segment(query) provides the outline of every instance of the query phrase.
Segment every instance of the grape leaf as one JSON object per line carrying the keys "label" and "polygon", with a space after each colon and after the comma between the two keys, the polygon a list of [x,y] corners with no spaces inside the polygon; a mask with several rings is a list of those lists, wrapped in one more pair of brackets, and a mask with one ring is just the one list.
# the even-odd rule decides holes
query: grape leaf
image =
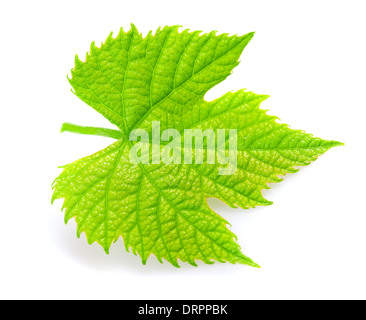
{"label": "grape leaf", "polygon": [[[122,237],[127,251],[131,248],[134,254],[139,254],[144,265],[150,255],[154,254],[161,263],[163,258],[178,268],[178,259],[196,266],[197,259],[206,263],[221,262],[240,263],[258,267],[256,263],[242,253],[234,235],[227,227],[228,222],[209,208],[205,199],[215,197],[232,207],[248,208],[272,204],[262,196],[262,190],[268,188],[268,183],[281,181],[280,176],[297,171],[296,167],[308,164],[330,148],[342,144],[336,141],[326,141],[279,123],[276,117],[267,115],[259,106],[268,97],[243,90],[228,93],[214,101],[208,102],[204,100],[205,93],[230,75],[244,49],[253,36],[253,32],[240,37],[224,34],[178,31],[178,26],[162,28],[143,38],[133,24],[129,32],[121,30],[115,39],[111,34],[99,48],[92,44],[84,63],[77,57],[69,81],[76,95],[119,128],[116,130],[77,126],[64,123],[63,131],[109,136],[118,140],[107,148],[63,167],[63,171],[53,184],[53,200],[64,199],[65,223],[74,217],[77,223],[77,236],[84,232],[89,243],[98,242],[108,254],[111,243]],[[237,169],[232,175],[220,175],[218,164],[208,163],[206,153],[202,164],[164,163],[132,164],[129,155],[135,143],[128,138],[133,129],[144,129],[151,134],[153,121],[160,121],[161,131],[174,127],[183,137],[186,129],[237,129]]]}

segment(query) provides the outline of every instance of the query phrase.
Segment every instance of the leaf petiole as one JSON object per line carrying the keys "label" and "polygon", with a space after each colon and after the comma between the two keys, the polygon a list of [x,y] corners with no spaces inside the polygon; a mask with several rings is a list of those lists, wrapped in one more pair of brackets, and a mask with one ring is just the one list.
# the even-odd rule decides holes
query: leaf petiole
{"label": "leaf petiole", "polygon": [[123,137],[123,133],[121,131],[112,129],[96,127],[82,126],[77,125],[69,123],[64,123],[61,128],[61,133],[64,132],[70,132],[79,134],[83,134],[100,136],[107,137],[119,140]]}

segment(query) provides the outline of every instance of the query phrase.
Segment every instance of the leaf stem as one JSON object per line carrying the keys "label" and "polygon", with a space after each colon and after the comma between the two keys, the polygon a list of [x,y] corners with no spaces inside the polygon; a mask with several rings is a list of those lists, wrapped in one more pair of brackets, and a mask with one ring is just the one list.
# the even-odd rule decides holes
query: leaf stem
{"label": "leaf stem", "polygon": [[65,132],[70,132],[79,134],[83,134],[101,136],[112,138],[117,140],[122,138],[123,137],[123,133],[121,131],[117,130],[104,128],[96,127],[81,126],[69,123],[64,123],[61,128],[61,133],[67,131]]}

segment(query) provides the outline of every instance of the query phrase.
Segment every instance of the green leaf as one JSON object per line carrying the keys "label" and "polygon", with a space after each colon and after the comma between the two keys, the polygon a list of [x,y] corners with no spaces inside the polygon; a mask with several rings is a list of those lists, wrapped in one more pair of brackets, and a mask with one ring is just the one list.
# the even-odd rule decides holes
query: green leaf
{"label": "green leaf", "polygon": [[[178,268],[178,259],[196,265],[197,259],[209,264],[215,261],[258,265],[242,253],[234,235],[227,227],[228,223],[208,207],[206,198],[217,197],[232,207],[249,208],[272,203],[262,197],[262,190],[268,187],[268,183],[281,181],[280,176],[297,171],[296,167],[308,164],[333,146],[342,145],[338,142],[322,140],[302,131],[290,129],[287,125],[278,123],[277,118],[266,114],[259,106],[268,97],[243,90],[228,93],[215,101],[207,102],[203,97],[208,90],[225,79],[236,65],[242,52],[252,37],[253,33],[242,36],[217,35],[213,32],[206,34],[185,30],[179,33],[177,26],[160,29],[154,35],[150,32],[144,39],[138,32],[134,25],[127,33],[121,30],[115,39],[111,33],[100,49],[93,43],[84,63],[76,57],[70,81],[76,95],[118,127],[120,132],[116,130],[65,125],[63,131],[102,135],[120,139],[108,148],[63,167],[63,171],[53,184],[53,199],[64,199],[65,221],[75,217],[77,224],[77,236],[84,231],[89,243],[98,242],[108,252],[112,243],[122,237],[126,248],[141,256],[143,264],[152,253],[162,262],[163,258]],[[128,137],[134,129],[145,129],[151,135],[153,121],[160,121],[161,131],[172,128],[178,130],[184,140],[185,129],[237,129],[237,169],[232,175],[220,175],[221,165],[208,163],[207,157],[208,150],[203,150],[204,163],[148,164],[133,164],[130,160],[130,152],[136,142],[129,141]]]}

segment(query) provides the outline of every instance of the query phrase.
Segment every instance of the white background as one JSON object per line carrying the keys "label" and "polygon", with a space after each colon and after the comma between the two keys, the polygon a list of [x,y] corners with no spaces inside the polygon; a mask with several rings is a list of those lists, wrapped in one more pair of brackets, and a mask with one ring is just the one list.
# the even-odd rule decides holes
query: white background
{"label": "white background", "polygon": [[[0,82],[1,101],[0,132],[1,146],[0,169],[0,299],[366,299],[366,273],[365,141],[366,36],[365,1],[231,1],[227,0],[213,1],[65,1],[2,1],[0,7]],[[152,256],[144,267],[138,257],[125,251],[121,239],[113,246],[108,256],[98,244],[88,245],[84,235],[77,239],[75,222],[64,225],[61,200],[51,206],[51,182],[61,172],[57,167],[98,151],[113,142],[108,138],[58,133],[61,125],[65,121],[83,125],[110,126],[104,118],[72,94],[66,77],[73,65],[76,52],[83,60],[92,40],[99,44],[113,31],[116,35],[121,26],[128,30],[132,21],[143,34],[165,25],[181,25],[192,30],[216,31],[220,33],[239,34],[256,31],[255,36],[242,55],[241,63],[230,77],[207,94],[206,99],[211,100],[229,91],[243,88],[272,96],[262,106],[293,128],[302,129],[322,138],[342,141],[346,145],[331,150],[307,167],[264,192],[264,196],[275,203],[271,206],[245,210],[228,208],[218,200],[208,201],[213,209],[230,221],[244,253],[261,265],[261,269],[229,264],[200,265],[196,268],[185,264],[178,270],[167,263],[161,264]]]}

